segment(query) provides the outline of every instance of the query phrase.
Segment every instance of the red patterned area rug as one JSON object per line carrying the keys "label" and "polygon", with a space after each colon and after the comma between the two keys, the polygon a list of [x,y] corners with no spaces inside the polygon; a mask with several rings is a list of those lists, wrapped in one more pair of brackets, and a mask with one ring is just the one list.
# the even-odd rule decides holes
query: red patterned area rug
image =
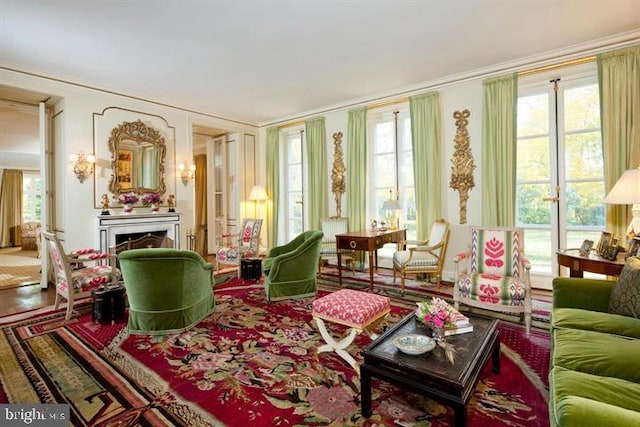
{"label": "red patterned area rug", "polygon": [[[216,287],[216,310],[212,315],[185,333],[154,338],[127,335],[125,324],[103,325],[92,323],[87,305],[78,307],[78,315],[63,326],[64,311],[41,311],[32,316],[7,316],[0,319],[0,403],[70,403],[73,425],[120,426],[149,425],[240,426],[449,426],[452,422],[452,409],[435,401],[373,379],[373,416],[365,420],[360,413],[360,382],[353,369],[334,353],[316,353],[322,340],[310,316],[311,299],[295,300],[266,304],[263,284],[254,282],[246,283],[235,279]],[[484,368],[468,409],[468,426],[548,426],[547,379],[550,342],[548,332],[534,330],[528,338],[520,326],[501,321],[502,357],[501,374],[492,373],[490,362]],[[391,315],[380,328],[385,329],[409,313],[410,309],[394,305]],[[371,342],[363,333],[348,350],[360,362],[360,350]],[[336,336],[345,330],[334,328]]]}

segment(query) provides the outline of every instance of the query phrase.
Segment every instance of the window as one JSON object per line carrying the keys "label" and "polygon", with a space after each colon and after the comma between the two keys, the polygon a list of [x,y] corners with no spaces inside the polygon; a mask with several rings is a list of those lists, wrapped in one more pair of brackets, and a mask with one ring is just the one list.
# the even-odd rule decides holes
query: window
{"label": "window", "polygon": [[281,243],[289,241],[304,231],[304,183],[303,146],[303,137],[304,133],[301,129],[292,129],[284,134],[284,139],[283,150],[281,154],[285,171],[281,185],[284,203],[284,239]]}
{"label": "window", "polygon": [[[383,210],[383,203],[391,198],[397,198],[400,203],[402,210],[394,215],[400,215],[400,228],[407,228],[407,239],[416,239],[416,215],[415,192],[411,135],[411,125],[408,106],[399,110],[396,105],[396,110],[373,111],[368,114],[369,180],[368,214],[369,220],[386,221],[395,214]],[[392,255],[395,245],[390,245],[388,250],[382,249],[378,254],[383,257]]]}
{"label": "window", "polygon": [[22,216],[23,222],[40,221],[41,215],[41,179],[38,172],[23,171],[23,199]]}
{"label": "window", "polygon": [[585,238],[596,241],[605,225],[603,159],[600,128],[599,92],[596,76],[593,72],[567,75],[557,80],[539,76],[538,81],[520,86],[518,102],[516,208],[517,224],[525,229],[525,247],[527,258],[531,260],[533,272],[553,276],[558,275],[555,251],[560,248],[579,248]]}

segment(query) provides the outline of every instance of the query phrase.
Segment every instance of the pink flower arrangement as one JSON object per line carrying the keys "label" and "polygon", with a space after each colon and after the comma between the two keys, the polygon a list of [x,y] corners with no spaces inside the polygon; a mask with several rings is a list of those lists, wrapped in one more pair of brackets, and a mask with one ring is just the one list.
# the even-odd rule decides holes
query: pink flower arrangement
{"label": "pink flower arrangement", "polygon": [[419,321],[423,323],[427,326],[441,329],[451,328],[453,327],[452,318],[452,308],[447,302],[439,298],[434,298],[429,302],[425,302],[417,303],[418,307],[416,311],[416,315]]}
{"label": "pink flower arrangement", "polygon": [[137,196],[133,193],[123,193],[118,196],[118,201],[123,204],[135,204],[139,200]]}
{"label": "pink flower arrangement", "polygon": [[150,204],[157,204],[162,202],[162,199],[159,193],[145,193],[142,198],[143,204],[147,205]]}

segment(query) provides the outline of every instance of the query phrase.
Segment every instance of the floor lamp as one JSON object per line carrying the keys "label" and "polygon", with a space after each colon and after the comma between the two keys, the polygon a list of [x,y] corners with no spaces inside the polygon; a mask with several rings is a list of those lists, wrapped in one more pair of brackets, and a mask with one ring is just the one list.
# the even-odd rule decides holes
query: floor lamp
{"label": "floor lamp", "polygon": [[[257,186],[253,186],[249,195],[249,200],[255,202],[254,209],[254,213],[256,218],[262,218],[257,214],[258,206],[260,205],[268,200],[268,196],[264,187],[255,185]],[[268,227],[269,226],[265,227],[266,233],[267,241],[268,243]]]}

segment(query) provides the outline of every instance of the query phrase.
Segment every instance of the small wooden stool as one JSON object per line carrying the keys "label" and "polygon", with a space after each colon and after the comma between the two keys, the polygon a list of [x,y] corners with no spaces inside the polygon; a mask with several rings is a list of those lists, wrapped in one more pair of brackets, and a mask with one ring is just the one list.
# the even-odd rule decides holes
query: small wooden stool
{"label": "small wooden stool", "polygon": [[[390,312],[390,301],[387,297],[349,289],[343,289],[312,301],[312,315],[317,324],[319,331],[327,344],[318,347],[318,353],[334,351],[352,366],[359,375],[359,368],[354,358],[345,350],[363,330],[372,339],[378,338],[376,334],[372,333],[368,328],[373,326]],[[327,331],[324,320],[351,327],[343,339],[338,342]]]}

